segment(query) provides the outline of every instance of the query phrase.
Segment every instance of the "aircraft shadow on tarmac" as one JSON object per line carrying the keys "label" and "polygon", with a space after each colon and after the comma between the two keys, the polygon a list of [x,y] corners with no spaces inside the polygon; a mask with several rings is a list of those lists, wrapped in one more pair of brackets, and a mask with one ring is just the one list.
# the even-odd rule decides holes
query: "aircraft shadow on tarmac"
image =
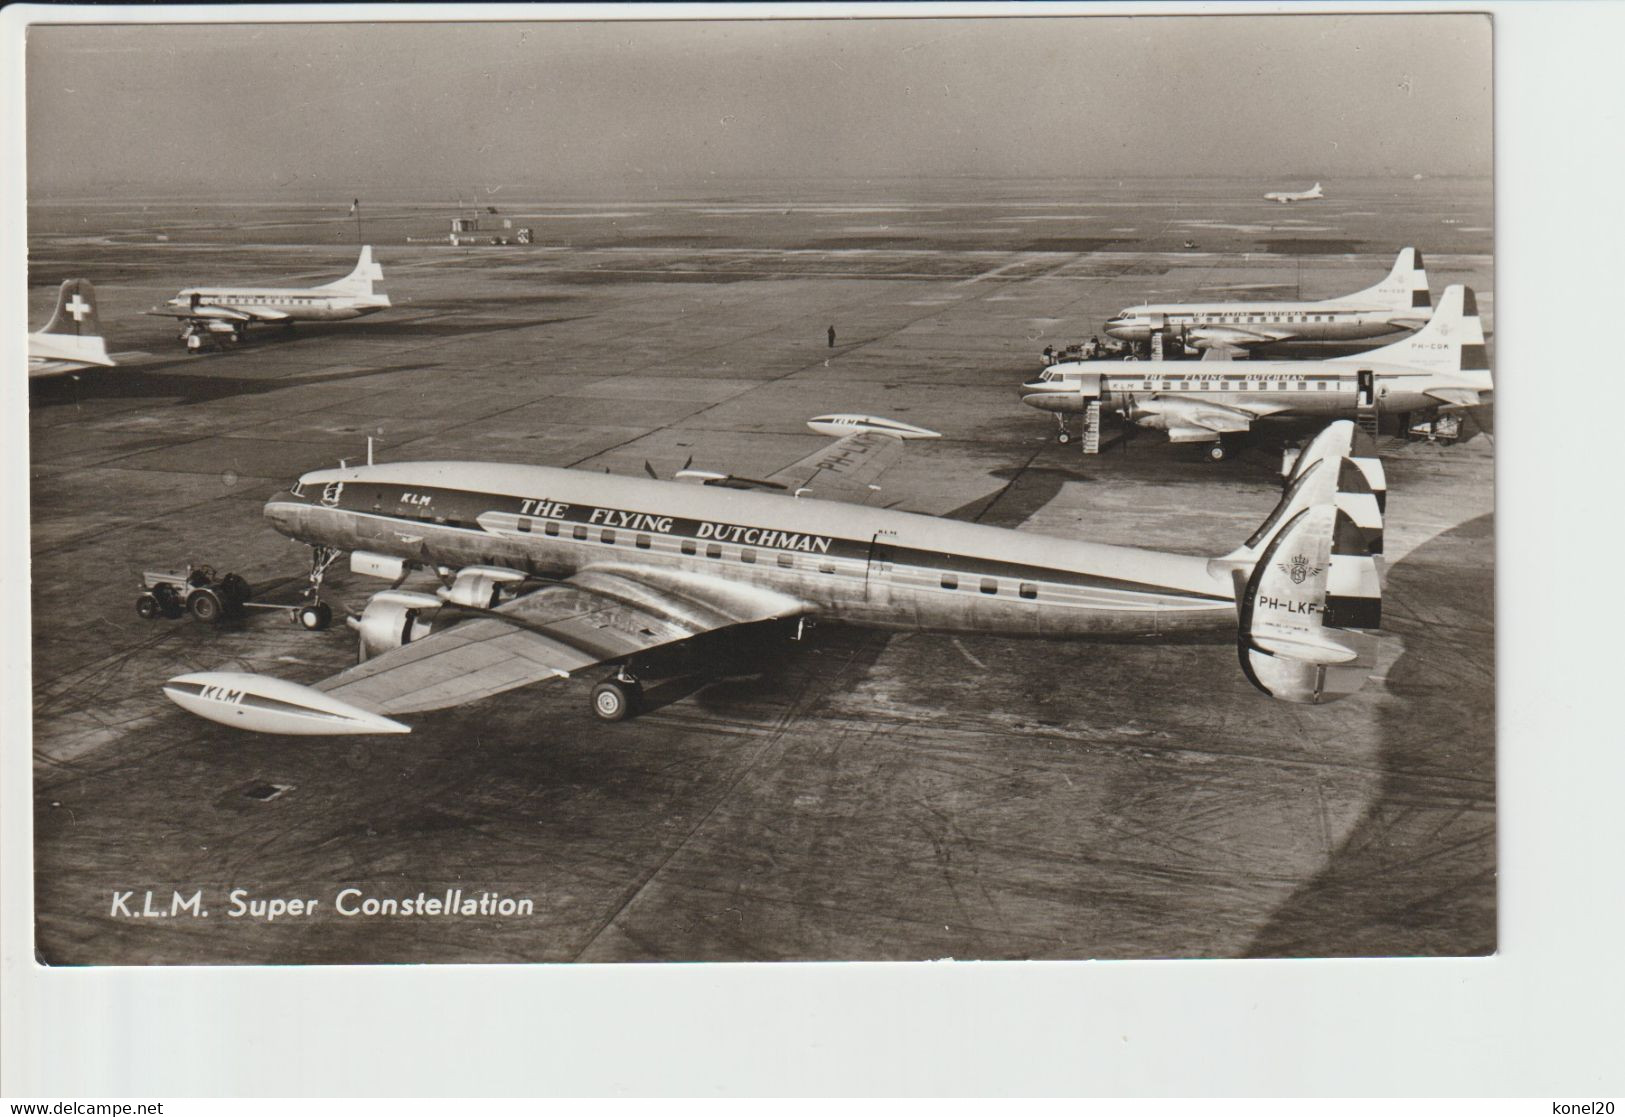
{"label": "aircraft shadow on tarmac", "polygon": [[196,372],[186,374],[168,373],[164,369],[179,367],[198,369],[198,364],[181,361],[121,370],[106,370],[34,381],[30,385],[30,408],[76,406],[90,399],[151,399],[174,398],[174,406],[190,406],[228,398],[270,394],[285,389],[336,384],[354,380],[439,367],[436,363],[419,363],[348,370],[324,375],[268,379],[208,375]]}
{"label": "aircraft shadow on tarmac", "polygon": [[1385,596],[1397,602],[1427,603],[1414,617],[1399,621],[1406,647],[1387,673],[1388,701],[1381,706],[1380,785],[1374,797],[1322,871],[1300,887],[1261,929],[1245,954],[1251,957],[1486,955],[1496,949],[1495,732],[1493,689],[1493,567],[1464,560],[1493,547],[1493,514],[1486,514],[1435,537],[1389,569]]}

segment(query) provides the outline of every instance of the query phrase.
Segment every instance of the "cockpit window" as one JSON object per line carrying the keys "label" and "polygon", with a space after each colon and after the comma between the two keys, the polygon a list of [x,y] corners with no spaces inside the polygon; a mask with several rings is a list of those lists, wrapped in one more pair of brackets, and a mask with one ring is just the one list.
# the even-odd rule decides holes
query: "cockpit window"
{"label": "cockpit window", "polygon": [[303,486],[303,479],[301,478],[292,485],[290,489],[291,496],[299,497],[304,497]]}

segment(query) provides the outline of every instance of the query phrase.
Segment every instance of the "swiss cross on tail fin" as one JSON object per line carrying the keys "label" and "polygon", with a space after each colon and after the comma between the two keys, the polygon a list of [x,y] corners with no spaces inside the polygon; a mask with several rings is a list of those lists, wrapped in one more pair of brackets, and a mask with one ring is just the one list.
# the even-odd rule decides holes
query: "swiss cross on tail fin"
{"label": "swiss cross on tail fin", "polygon": [[87,337],[99,336],[101,331],[96,306],[94,287],[89,281],[82,279],[70,279],[61,284],[53,314],[42,332],[48,334]]}

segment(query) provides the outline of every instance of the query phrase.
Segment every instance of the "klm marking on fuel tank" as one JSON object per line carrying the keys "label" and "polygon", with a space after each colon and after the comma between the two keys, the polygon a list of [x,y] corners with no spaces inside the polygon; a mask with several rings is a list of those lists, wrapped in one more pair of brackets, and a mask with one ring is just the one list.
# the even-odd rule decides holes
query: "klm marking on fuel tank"
{"label": "klm marking on fuel tank", "polygon": [[245,691],[216,685],[208,685],[201,688],[198,694],[201,698],[228,704],[240,705],[245,697]]}

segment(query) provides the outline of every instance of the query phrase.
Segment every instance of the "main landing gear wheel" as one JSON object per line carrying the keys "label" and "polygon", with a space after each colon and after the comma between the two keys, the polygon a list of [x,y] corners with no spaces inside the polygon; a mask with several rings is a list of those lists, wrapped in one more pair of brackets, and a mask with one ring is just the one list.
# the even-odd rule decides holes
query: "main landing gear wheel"
{"label": "main landing gear wheel", "polygon": [[599,719],[610,722],[618,722],[626,719],[635,713],[642,696],[642,687],[637,681],[613,676],[595,685],[591,695],[592,711]]}
{"label": "main landing gear wheel", "polygon": [[1231,455],[1231,451],[1221,443],[1214,443],[1209,448],[1207,452],[1207,456],[1210,461],[1215,463],[1227,460]]}
{"label": "main landing gear wheel", "polygon": [[332,608],[325,603],[319,602],[301,607],[294,616],[295,622],[308,631],[318,631],[326,629],[331,623],[332,617]]}

